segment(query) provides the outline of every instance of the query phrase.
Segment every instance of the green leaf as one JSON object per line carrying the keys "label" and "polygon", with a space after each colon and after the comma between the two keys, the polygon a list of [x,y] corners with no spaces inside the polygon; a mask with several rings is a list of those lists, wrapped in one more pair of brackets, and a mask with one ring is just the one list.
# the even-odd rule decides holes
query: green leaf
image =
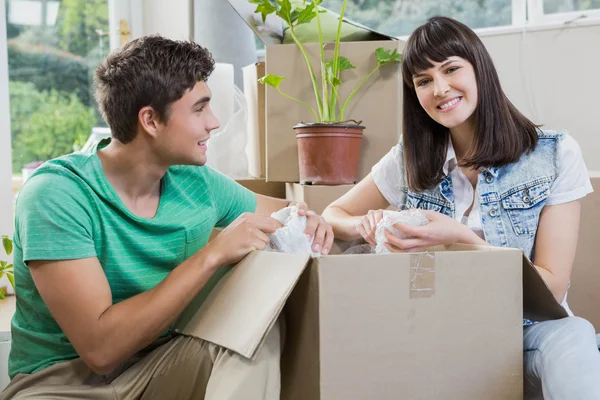
{"label": "green leaf", "polygon": [[0,271],[4,270],[6,268],[7,264],[7,262],[5,261],[0,261]]}
{"label": "green leaf", "polygon": [[15,287],[14,274],[11,272],[7,273],[6,274],[6,275],[11,284],[14,290]]}
{"label": "green leaf", "polygon": [[292,13],[292,12],[294,8],[291,3],[290,0],[277,0],[277,5],[278,3],[279,8],[277,11],[277,15],[281,18],[285,20],[289,25],[292,25],[292,19],[291,21]]}
{"label": "green leaf", "polygon": [[[325,63],[325,68],[326,78],[327,82],[336,87],[340,86],[342,82],[338,77],[333,75],[333,61],[329,61]],[[356,68],[348,59],[342,56],[338,56],[338,73],[342,71]]]}
{"label": "green leaf", "polygon": [[270,74],[263,77],[258,80],[259,83],[266,84],[270,86],[275,88],[279,88],[280,83],[285,79],[287,79],[283,76],[279,76]]}
{"label": "green leaf", "polygon": [[276,12],[277,11],[276,7],[272,4],[270,0],[250,0],[248,1],[252,4],[257,4],[257,9],[256,7],[255,13],[260,13],[262,17],[263,23],[266,21],[266,16]]}
{"label": "green leaf", "polygon": [[338,72],[344,71],[345,70],[355,69],[356,68],[347,58],[342,56],[338,56],[338,66],[337,68]]}
{"label": "green leaf", "polygon": [[399,54],[395,48],[392,53],[392,50],[387,50],[383,48],[376,48],[376,54],[378,65],[381,66],[393,62],[401,62],[402,58],[401,54]]}
{"label": "green leaf", "polygon": [[300,10],[296,9],[291,13],[290,18],[291,22],[294,23],[295,23],[298,18],[300,14]]}
{"label": "green leaf", "polygon": [[0,300],[6,299],[5,298],[5,297],[4,293],[0,288]]}
{"label": "green leaf", "polygon": [[304,23],[308,23],[313,20],[316,16],[316,14],[315,10],[316,4],[313,2],[308,5],[302,10],[300,12],[298,16],[297,24],[299,25]]}
{"label": "green leaf", "polygon": [[12,241],[7,237],[9,236],[2,236],[2,241],[4,249],[7,255],[10,255],[12,252],[13,248]]}

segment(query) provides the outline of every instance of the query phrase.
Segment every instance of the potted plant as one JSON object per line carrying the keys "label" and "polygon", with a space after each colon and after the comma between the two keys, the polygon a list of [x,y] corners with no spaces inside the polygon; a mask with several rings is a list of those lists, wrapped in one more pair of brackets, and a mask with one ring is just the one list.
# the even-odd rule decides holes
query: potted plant
{"label": "potted plant", "polygon": [[[14,280],[14,275],[13,264],[9,264],[9,261],[0,260],[0,279],[4,276],[6,276],[14,289],[15,285]],[[6,256],[10,256],[13,249],[12,242],[8,236],[2,235],[1,237],[2,243]],[[6,295],[5,288],[0,288],[0,299],[4,299]]]}
{"label": "potted plant", "polygon": [[[306,63],[314,91],[316,107],[286,94],[280,88],[280,84],[286,77],[269,74],[261,78],[259,82],[275,88],[282,96],[297,102],[311,110],[315,123],[300,123],[294,126],[298,143],[300,183],[327,184],[351,184],[357,181],[362,134],[365,128],[360,121],[348,119],[346,112],[352,99],[362,86],[366,82],[384,65],[401,62],[401,55],[395,50],[391,51],[383,48],[377,48],[375,54],[377,61],[377,66],[361,80],[344,101],[340,97],[338,90],[342,82],[341,72],[356,68],[349,59],[341,55],[339,51],[343,19],[348,0],[344,0],[338,21],[333,58],[329,61],[325,57],[323,35],[319,14],[323,12],[319,7],[323,0],[248,0],[257,5],[256,12],[262,14],[263,22],[269,14],[275,14],[285,22],[295,43],[299,48]],[[320,80],[317,75],[305,48],[296,35],[296,27],[316,20],[318,32],[320,52]]]}

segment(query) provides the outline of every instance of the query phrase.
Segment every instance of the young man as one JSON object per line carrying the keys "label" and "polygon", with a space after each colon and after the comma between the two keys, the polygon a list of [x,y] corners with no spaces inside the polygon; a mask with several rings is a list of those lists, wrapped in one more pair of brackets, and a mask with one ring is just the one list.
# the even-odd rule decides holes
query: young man
{"label": "young man", "polygon": [[[257,195],[206,166],[206,142],[219,124],[210,108],[211,91],[205,82],[215,66],[210,52],[195,43],[171,41],[155,35],[135,40],[110,55],[96,70],[96,100],[112,131],[112,140],[103,141],[91,153],[75,153],[47,162],[30,178],[20,193],[16,210],[15,257],[17,309],[12,325],[12,346],[8,369],[13,380],[0,399],[279,399],[279,327],[274,327],[255,362],[201,340],[171,333],[168,329],[195,296],[206,297],[216,282],[238,261],[254,249],[262,250],[280,224],[268,215],[290,204],[286,201]],[[313,249],[327,254],[334,239],[329,225],[302,203],[297,205],[308,218],[307,234],[315,237]],[[211,242],[207,242],[214,227],[226,228]]]}

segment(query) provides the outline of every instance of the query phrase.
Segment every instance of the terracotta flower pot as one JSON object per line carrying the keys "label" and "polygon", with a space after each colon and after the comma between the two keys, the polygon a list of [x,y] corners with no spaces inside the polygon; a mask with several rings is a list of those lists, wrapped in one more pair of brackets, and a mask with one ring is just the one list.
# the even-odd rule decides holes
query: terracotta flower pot
{"label": "terracotta flower pot", "polygon": [[305,184],[335,185],[356,183],[357,179],[360,158],[362,134],[365,127],[357,124],[327,124],[319,123],[317,124],[299,124],[294,127],[298,145],[299,167],[300,183]]}

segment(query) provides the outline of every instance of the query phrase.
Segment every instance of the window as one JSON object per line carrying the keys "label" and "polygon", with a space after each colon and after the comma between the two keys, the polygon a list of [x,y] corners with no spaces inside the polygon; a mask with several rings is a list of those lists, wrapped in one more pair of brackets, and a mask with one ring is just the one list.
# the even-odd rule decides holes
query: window
{"label": "window", "polygon": [[600,18],[600,0],[528,0],[528,19],[530,23],[557,22],[564,22],[581,19],[596,18]]}
{"label": "window", "polygon": [[[520,3],[525,0],[447,0],[443,1],[437,0],[349,0],[347,6],[345,16],[370,28],[394,36],[407,36],[417,27],[425,22],[429,17],[440,15],[452,17],[466,24],[474,29],[503,26],[509,26],[513,24],[513,3]],[[335,12],[340,12],[343,0],[323,0],[323,6]]]}
{"label": "window", "polygon": [[545,0],[543,3],[544,14],[563,13],[577,11],[583,11],[596,9],[600,9],[600,0]]}
{"label": "window", "polygon": [[82,147],[91,135],[93,128],[106,126],[95,104],[93,92],[93,75],[95,68],[110,50],[109,33],[108,0],[8,0],[6,4],[6,22],[12,151],[13,189],[16,194],[27,177],[41,162],[69,153]]}

